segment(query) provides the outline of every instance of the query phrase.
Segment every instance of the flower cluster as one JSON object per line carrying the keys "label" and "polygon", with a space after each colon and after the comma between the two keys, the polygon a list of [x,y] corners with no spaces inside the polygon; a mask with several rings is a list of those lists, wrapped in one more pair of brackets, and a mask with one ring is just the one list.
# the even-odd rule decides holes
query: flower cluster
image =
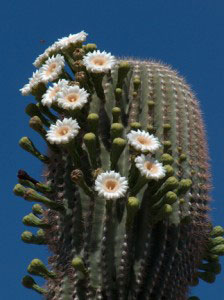
{"label": "flower cluster", "polygon": [[56,103],[57,96],[60,91],[68,85],[68,81],[64,79],[62,79],[57,82],[58,83],[53,83],[53,86],[48,88],[46,92],[43,96],[41,101],[43,105],[50,107],[53,103]]}
{"label": "flower cluster", "polygon": [[[62,77],[69,77],[65,73],[65,55],[73,51],[77,47],[81,47],[82,43],[86,40],[87,35],[83,30],[79,33],[75,34],[71,34],[67,37],[62,38],[46,49],[44,53],[35,60],[34,65],[39,68],[28,81],[30,82],[21,89],[22,95],[28,95],[40,83],[45,84],[47,88],[46,92],[42,96],[41,102],[44,106],[56,108],[55,104],[60,108],[66,111],[65,115],[74,110],[78,109],[82,109],[84,105],[88,102],[89,94],[85,89],[76,84],[70,85],[69,81]],[[165,176],[165,170],[161,164],[150,156],[161,146],[157,138],[143,130],[131,131],[127,136],[128,142],[131,148],[142,154],[135,157],[135,164],[142,176],[148,179],[152,179],[157,180]],[[119,172],[112,171],[106,171],[97,176],[94,186],[95,191],[101,196],[108,200],[117,199],[125,197],[128,190],[128,182],[126,178],[121,176]],[[51,144],[63,145],[70,144],[79,133],[80,127],[77,120],[71,117],[61,120],[57,120],[56,124],[52,124],[46,134],[46,140]],[[101,74],[105,74],[113,69],[116,63],[115,57],[109,53],[97,51],[89,52],[83,57],[82,63],[87,72]],[[53,82],[50,87],[46,85]]]}
{"label": "flower cluster", "polygon": [[151,157],[151,154],[158,150],[161,145],[158,139],[154,135],[150,134],[143,130],[138,130],[136,131],[132,130],[127,136],[129,145],[135,149],[136,150],[142,153],[148,154],[149,155],[140,154],[142,155],[136,157],[135,160],[136,167],[138,168],[142,176],[148,179],[152,179],[157,180],[164,177],[165,175],[165,170],[162,165],[162,164],[158,162],[158,161]]}
{"label": "flower cluster", "polygon": [[60,39],[45,50],[45,52],[37,57],[33,64],[34,64],[35,67],[40,67],[47,59],[53,55],[54,55],[60,51],[62,51],[70,46],[70,45],[75,44],[82,42],[84,42],[86,39],[87,35],[88,34],[83,31],[80,32],[76,34],[70,34],[68,37],[64,37]]}
{"label": "flower cluster", "polygon": [[[76,34],[70,34],[69,36],[61,38],[45,50],[44,53],[37,57],[34,63],[34,67],[41,68],[32,74],[34,75],[30,78],[28,83],[24,85],[24,87],[20,89],[21,93],[25,96],[31,94],[33,89],[40,83],[47,84],[52,81],[55,82],[59,77],[63,77],[62,74],[65,66],[64,51],[71,46],[78,47],[86,40],[87,34],[83,31]],[[115,57],[105,51],[101,52],[98,50],[91,52],[87,53],[83,58],[83,64],[86,68],[87,71],[94,73],[106,73],[113,68],[116,62]],[[48,106],[55,102],[57,92],[61,91],[62,83],[58,82],[58,86],[54,85],[43,95],[42,104]],[[82,91],[78,91],[81,93],[79,98],[81,100],[76,102],[74,106],[74,102],[71,109],[74,109],[74,107],[82,107],[83,103],[86,103],[84,99],[84,92]],[[64,101],[61,107],[68,109]],[[86,93],[85,98],[87,98]]]}

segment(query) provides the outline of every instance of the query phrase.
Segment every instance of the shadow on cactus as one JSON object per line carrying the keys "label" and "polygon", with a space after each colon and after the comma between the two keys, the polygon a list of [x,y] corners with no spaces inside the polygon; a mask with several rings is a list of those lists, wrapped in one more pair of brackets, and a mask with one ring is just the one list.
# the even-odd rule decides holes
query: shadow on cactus
{"label": "shadow on cactus", "polygon": [[[19,145],[44,163],[46,179],[44,183],[34,179],[23,170],[18,173],[19,182],[14,189],[15,194],[35,203],[31,213],[22,219],[25,225],[39,228],[36,233],[25,231],[22,235],[23,242],[40,245],[47,245],[52,254],[47,268],[39,259],[33,259],[28,267],[28,275],[22,279],[23,285],[41,294],[48,300],[73,299],[131,299],[170,300],[199,299],[195,297],[188,298],[190,286],[198,285],[199,279],[212,283],[220,271],[219,256],[224,254],[224,231],[220,226],[212,227],[208,214],[210,181],[207,148],[203,122],[197,101],[185,81],[167,66],[152,61],[124,60],[117,59],[109,53],[99,51],[95,44],[84,44],[87,35],[84,31],[58,40],[33,62],[38,69],[21,90],[23,95],[32,94],[37,102],[26,105],[26,112],[30,117],[30,127],[40,134],[48,146],[47,154],[42,154],[28,137],[21,138]],[[46,286],[40,287],[30,275],[37,275],[46,278]]]}

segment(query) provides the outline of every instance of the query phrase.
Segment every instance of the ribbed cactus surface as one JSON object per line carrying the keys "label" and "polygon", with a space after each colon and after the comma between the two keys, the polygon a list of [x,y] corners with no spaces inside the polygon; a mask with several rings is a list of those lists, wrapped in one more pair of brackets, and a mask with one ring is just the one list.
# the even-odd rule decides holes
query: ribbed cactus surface
{"label": "ribbed cactus surface", "polygon": [[28,104],[26,111],[30,117],[30,126],[42,136],[48,145],[48,150],[46,155],[40,153],[28,137],[24,137],[19,141],[22,148],[34,155],[45,164],[45,183],[38,182],[21,169],[18,174],[19,182],[13,192],[29,201],[35,201],[42,204],[34,204],[32,213],[22,219],[26,226],[40,227],[36,234],[26,231],[22,234],[22,240],[27,243],[46,244],[52,253],[49,259],[49,269],[38,259],[33,259],[28,268],[29,274],[43,276],[47,281],[43,288],[39,287],[31,276],[23,277],[23,285],[44,295],[45,299],[51,300],[90,299],[187,300],[189,286],[197,284],[199,278],[211,283],[220,271],[219,256],[224,253],[223,230],[220,226],[213,229],[208,217],[210,181],[207,148],[204,127],[198,103],[190,88],[180,76],[169,67],[152,61],[124,60],[116,59],[108,53],[97,51],[94,44],[82,45],[87,35],[83,32],[60,40],[50,47],[36,60],[35,65],[39,68],[22,91],[23,95],[32,94],[37,102]]}

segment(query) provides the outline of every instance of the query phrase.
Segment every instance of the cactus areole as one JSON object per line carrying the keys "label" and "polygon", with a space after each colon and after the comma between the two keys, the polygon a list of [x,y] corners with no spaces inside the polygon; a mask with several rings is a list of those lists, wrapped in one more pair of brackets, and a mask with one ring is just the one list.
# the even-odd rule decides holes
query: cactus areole
{"label": "cactus areole", "polygon": [[[128,60],[117,59],[108,52],[97,50],[96,44],[85,44],[87,34],[83,31],[58,40],[34,61],[37,70],[21,90],[22,95],[32,95],[35,100],[25,108],[30,118],[29,124],[47,143],[47,152],[42,154],[28,137],[22,137],[19,142],[22,148],[36,157],[45,165],[45,181],[40,183],[23,170],[18,171],[18,182],[13,192],[28,201],[35,202],[31,213],[23,218],[23,223],[36,229],[23,232],[21,238],[26,243],[47,245],[51,253],[46,267],[38,258],[33,259],[27,269],[28,273],[22,280],[23,285],[41,294],[44,299],[51,300],[119,299],[126,300],[174,300],[199,299],[190,295],[190,286],[198,285],[199,279],[212,283],[220,271],[219,256],[224,254],[223,228],[219,226],[213,228],[208,215],[210,180],[207,147],[203,121],[197,100],[185,80],[169,67],[153,61]],[[34,279],[36,275],[44,277],[46,281],[42,288]]]}

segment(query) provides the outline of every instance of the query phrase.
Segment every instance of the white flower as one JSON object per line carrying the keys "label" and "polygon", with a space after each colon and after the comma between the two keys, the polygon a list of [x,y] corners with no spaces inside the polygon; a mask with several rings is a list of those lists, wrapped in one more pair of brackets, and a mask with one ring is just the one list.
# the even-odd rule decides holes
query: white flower
{"label": "white flower", "polygon": [[58,42],[56,42],[50,46],[45,50],[43,54],[39,55],[34,62],[33,65],[38,68],[41,67],[41,66],[50,56],[55,55],[59,50],[60,52],[60,46],[59,48]]}
{"label": "white flower", "polygon": [[76,120],[74,120],[71,118],[64,118],[62,121],[58,119],[55,125],[51,125],[46,135],[47,140],[52,144],[65,144],[71,141],[77,135],[80,128]]}
{"label": "white flower", "polygon": [[67,37],[64,37],[58,40],[57,45],[60,49],[64,49],[68,48],[71,44],[75,44],[80,43],[85,41],[88,34],[83,31],[80,32],[76,34],[71,34]]}
{"label": "white flower", "polygon": [[128,187],[128,183],[125,177],[121,177],[120,174],[114,171],[109,171],[102,173],[96,178],[95,185],[95,190],[98,192],[99,196],[102,196],[107,199],[117,199],[123,197],[127,191]]}
{"label": "white flower", "polygon": [[116,62],[115,57],[110,54],[112,53],[106,53],[105,51],[101,52],[98,49],[97,51],[89,52],[83,59],[83,63],[86,67],[87,70],[94,73],[105,73],[112,69]]}
{"label": "white flower", "polygon": [[62,55],[58,54],[55,56],[51,56],[53,57],[48,58],[44,65],[40,68],[40,76],[42,81],[46,83],[49,81],[53,81],[58,78],[58,76],[62,73],[65,62],[64,63],[64,58]]}
{"label": "white flower", "polygon": [[62,91],[58,93],[57,100],[59,106],[65,109],[73,110],[77,108],[81,108],[80,109],[87,103],[89,94],[82,88],[79,88],[79,86],[68,86],[68,87],[63,89]]}
{"label": "white flower", "polygon": [[64,79],[62,79],[57,82],[58,83],[53,83],[53,86],[48,88],[46,92],[43,96],[41,101],[43,105],[50,107],[52,104],[52,103],[56,101],[56,96],[57,98],[58,92],[59,92],[68,85],[68,81]]}
{"label": "white flower", "polygon": [[36,87],[41,81],[40,73],[39,70],[36,70],[33,74],[31,78],[29,78],[29,83],[24,85],[24,87],[20,89],[21,93],[25,96],[29,95],[32,91],[32,89]]}
{"label": "white flower", "polygon": [[148,179],[153,179],[157,180],[164,177],[165,175],[165,170],[162,164],[160,163],[156,160],[149,156],[146,156],[142,154],[141,156],[137,156],[135,159],[136,166],[139,170],[142,176],[146,177]]}
{"label": "white flower", "polygon": [[143,130],[139,130],[139,129],[136,131],[132,130],[128,135],[127,133],[128,142],[132,147],[139,151],[144,152],[149,152],[153,153],[154,152],[161,146],[158,139],[154,135],[150,135],[150,134]]}

